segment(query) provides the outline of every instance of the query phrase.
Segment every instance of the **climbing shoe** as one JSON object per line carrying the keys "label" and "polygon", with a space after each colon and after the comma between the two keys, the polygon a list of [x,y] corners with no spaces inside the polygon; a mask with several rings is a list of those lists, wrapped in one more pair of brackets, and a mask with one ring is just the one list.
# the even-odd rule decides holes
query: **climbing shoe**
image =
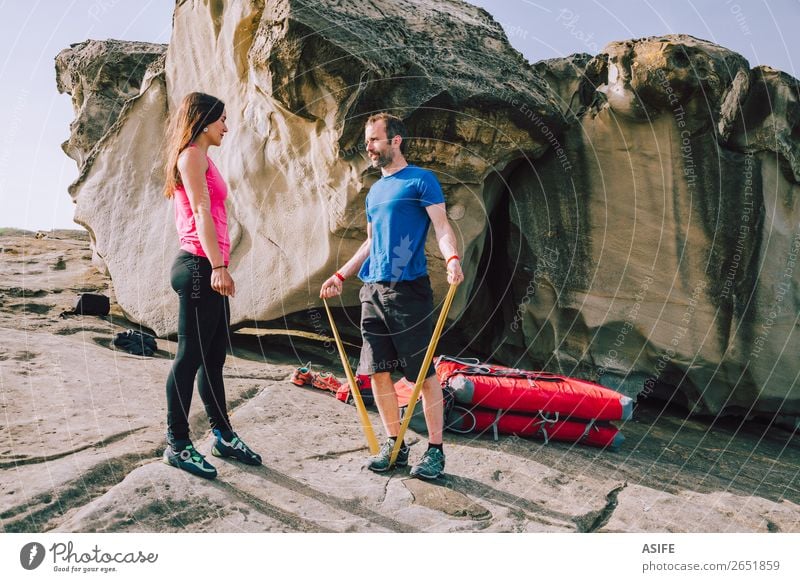
{"label": "climbing shoe", "polygon": [[168,444],[163,455],[163,459],[164,463],[183,470],[198,476],[208,479],[214,479],[217,475],[217,471],[212,465],[205,461],[204,456],[197,451],[191,442],[187,440],[173,442]]}
{"label": "climbing shoe", "polygon": [[234,433],[230,433],[230,440],[226,440],[219,429],[214,429],[213,432],[215,439],[212,448],[212,455],[218,457],[232,458],[249,465],[262,465],[262,457],[253,451]]}

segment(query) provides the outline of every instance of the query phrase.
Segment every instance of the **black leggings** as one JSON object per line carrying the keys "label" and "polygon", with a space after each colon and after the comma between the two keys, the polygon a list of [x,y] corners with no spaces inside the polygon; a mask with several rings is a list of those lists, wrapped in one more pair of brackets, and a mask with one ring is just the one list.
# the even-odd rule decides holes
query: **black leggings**
{"label": "black leggings", "polygon": [[188,415],[192,398],[194,381],[197,375],[198,391],[203,402],[212,429],[232,430],[227,413],[222,371],[229,339],[230,314],[228,298],[221,295],[210,287],[212,269],[209,259],[181,250],[174,262],[171,272],[171,284],[179,297],[178,342],[177,352],[166,384],[168,439],[172,441],[189,438]]}

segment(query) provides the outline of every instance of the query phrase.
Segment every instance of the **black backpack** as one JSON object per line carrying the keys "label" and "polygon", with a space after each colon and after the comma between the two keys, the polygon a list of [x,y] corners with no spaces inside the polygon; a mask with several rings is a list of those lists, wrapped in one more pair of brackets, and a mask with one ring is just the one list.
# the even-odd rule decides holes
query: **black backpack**
{"label": "black backpack", "polygon": [[76,303],[75,312],[81,315],[97,315],[104,316],[109,314],[110,308],[110,300],[107,296],[100,294],[86,293],[80,295]]}
{"label": "black backpack", "polygon": [[78,296],[75,306],[72,310],[63,312],[59,315],[63,318],[69,315],[93,315],[104,316],[109,314],[110,308],[110,301],[108,297],[101,294],[89,293],[85,293]]}

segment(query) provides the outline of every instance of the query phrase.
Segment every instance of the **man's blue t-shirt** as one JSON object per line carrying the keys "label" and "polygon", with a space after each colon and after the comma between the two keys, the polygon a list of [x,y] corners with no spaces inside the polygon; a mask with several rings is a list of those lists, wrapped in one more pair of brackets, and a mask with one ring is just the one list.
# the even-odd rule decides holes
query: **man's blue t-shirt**
{"label": "man's blue t-shirt", "polygon": [[430,221],[425,207],[445,202],[441,187],[433,172],[411,165],[391,175],[382,177],[370,189],[366,199],[366,215],[372,227],[372,238],[370,254],[359,272],[359,278],[366,283],[382,281],[394,282],[414,279],[427,275],[427,267],[424,248]]}

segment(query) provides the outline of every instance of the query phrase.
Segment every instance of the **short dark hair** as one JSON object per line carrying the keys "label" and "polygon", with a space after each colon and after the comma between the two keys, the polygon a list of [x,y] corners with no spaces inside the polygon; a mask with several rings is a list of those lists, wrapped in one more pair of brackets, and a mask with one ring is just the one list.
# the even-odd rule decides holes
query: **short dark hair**
{"label": "short dark hair", "polygon": [[407,131],[403,122],[400,118],[387,112],[382,112],[369,116],[365,125],[370,125],[382,120],[384,121],[386,130],[387,138],[390,140],[399,135],[402,139],[401,144],[401,152],[405,153],[406,140],[407,136]]}

